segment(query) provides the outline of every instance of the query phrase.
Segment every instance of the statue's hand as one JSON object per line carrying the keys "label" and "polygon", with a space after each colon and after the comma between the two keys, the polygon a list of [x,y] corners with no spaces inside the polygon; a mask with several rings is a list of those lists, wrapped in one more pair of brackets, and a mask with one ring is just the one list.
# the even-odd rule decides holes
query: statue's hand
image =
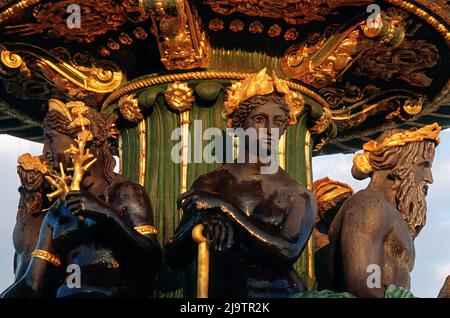
{"label": "statue's hand", "polygon": [[450,298],[450,275],[448,276],[447,276],[446,280],[438,296],[438,298]]}
{"label": "statue's hand", "polygon": [[217,211],[225,207],[229,208],[230,204],[229,204],[222,199],[219,194],[215,193],[202,191],[198,190],[192,190],[180,195],[177,201],[178,207],[182,209],[188,215],[192,215],[192,213],[196,212]]}
{"label": "statue's hand", "polygon": [[225,250],[229,248],[233,245],[234,241],[234,233],[232,225],[227,219],[221,216],[216,215],[212,215],[202,222],[205,227],[207,239],[211,242],[211,247],[217,251],[221,251]]}
{"label": "statue's hand", "polygon": [[71,191],[66,196],[66,207],[73,215],[77,216],[81,216],[86,218],[90,218],[96,221],[100,221],[113,218],[115,215],[114,213],[108,205],[97,198],[89,192]]}

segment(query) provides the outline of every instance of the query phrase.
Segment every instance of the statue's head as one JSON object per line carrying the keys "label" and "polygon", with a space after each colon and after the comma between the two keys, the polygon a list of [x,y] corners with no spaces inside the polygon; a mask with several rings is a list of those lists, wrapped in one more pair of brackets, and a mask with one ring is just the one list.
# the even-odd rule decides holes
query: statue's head
{"label": "statue's head", "polygon": [[428,187],[433,181],[431,168],[435,153],[435,148],[439,141],[440,127],[436,123],[417,130],[406,131],[398,129],[384,132],[377,139],[366,143],[363,147],[365,153],[355,156],[352,172],[355,178],[360,179],[373,176],[378,173],[387,173],[388,178],[394,181],[392,191],[395,191],[396,207],[401,213],[408,225],[411,234],[414,239],[426,223],[426,198]]}
{"label": "statue's head", "polygon": [[276,77],[275,72],[271,77],[266,74],[266,68],[258,73],[250,76],[246,79],[240,82],[234,82],[231,87],[227,90],[227,98],[225,102],[225,110],[224,115],[228,118],[228,128],[241,128],[245,130],[251,128],[256,129],[256,138],[262,149],[270,153],[272,147],[277,140],[273,140],[274,129],[279,137],[284,134],[288,126],[296,123],[298,115],[301,113],[304,105],[303,97],[299,94],[290,90],[286,83]]}
{"label": "statue's head", "polygon": [[93,109],[86,106],[80,101],[64,103],[52,98],[49,102],[49,109],[44,120],[44,145],[43,152],[46,157],[54,169],[57,169],[60,162],[66,167],[70,166],[70,158],[69,153],[65,151],[70,148],[70,145],[75,145],[75,140],[82,129],[85,129],[91,132],[93,137],[90,142],[89,147],[91,152],[98,161],[91,168],[102,169],[104,173],[105,178],[110,184],[115,182],[115,176],[114,172],[115,162],[110,146],[110,139],[112,137],[114,123],[117,118],[117,115],[97,112]]}
{"label": "statue's head", "polygon": [[45,181],[45,174],[48,168],[48,164],[45,160],[44,156],[32,156],[28,153],[21,155],[18,159],[18,163],[17,172],[19,176],[21,184],[19,188],[20,196],[17,217],[18,221],[23,215],[35,215],[42,212],[44,204],[47,203],[44,194],[48,186]]}

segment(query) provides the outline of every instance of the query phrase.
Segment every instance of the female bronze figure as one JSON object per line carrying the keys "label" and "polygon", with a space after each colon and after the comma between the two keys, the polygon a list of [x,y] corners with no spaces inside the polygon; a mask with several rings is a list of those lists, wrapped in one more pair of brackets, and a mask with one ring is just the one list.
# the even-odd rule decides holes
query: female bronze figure
{"label": "female bronze figure", "polygon": [[[313,195],[289,176],[284,170],[278,167],[274,173],[268,174],[261,173],[263,167],[268,166],[261,159],[261,149],[269,155],[276,151],[278,139],[274,140],[274,131],[282,135],[286,131],[288,124],[294,124],[303,106],[303,99],[292,92],[275,76],[269,77],[264,70],[239,83],[235,83],[228,91],[228,97],[225,108],[230,127],[256,130],[256,142],[258,151],[251,150],[252,140],[242,138],[239,142],[245,142],[244,152],[245,162],[228,163],[209,173],[202,175],[195,180],[189,191],[181,195],[178,200],[179,207],[183,210],[183,217],[173,237],[165,246],[165,256],[169,264],[174,267],[183,267],[190,263],[196,255],[196,246],[191,237],[191,231],[198,224],[204,224],[207,236],[211,243],[210,297],[288,297],[305,290],[305,286],[294,269],[293,265],[306,245],[313,228],[316,209],[316,203]],[[246,160],[256,155],[256,162],[252,163]]]}
{"label": "female bronze figure", "polygon": [[[71,165],[71,159],[68,151],[80,135],[80,129],[89,131],[92,135],[89,148],[92,152],[96,160],[86,171],[80,185],[80,191],[70,191],[50,208],[42,224],[36,248],[33,252],[31,261],[24,276],[3,293],[2,297],[133,297],[145,297],[152,296],[157,271],[160,265],[161,249],[156,237],[157,232],[153,225],[153,214],[150,201],[143,187],[128,180],[122,176],[114,173],[115,160],[110,150],[108,139],[116,116],[98,112],[85,106],[82,102],[70,102],[66,104],[50,99],[48,112],[44,122],[45,141],[44,146],[44,153],[49,159],[55,171],[61,162],[65,168]],[[79,287],[69,284],[66,275],[70,265],[76,265],[69,268],[79,268],[80,280]]]}

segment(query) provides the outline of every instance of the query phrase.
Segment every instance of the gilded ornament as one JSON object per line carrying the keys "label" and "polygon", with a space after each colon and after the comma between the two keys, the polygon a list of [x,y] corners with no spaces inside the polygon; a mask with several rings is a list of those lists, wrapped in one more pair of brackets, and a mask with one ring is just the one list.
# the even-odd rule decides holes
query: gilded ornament
{"label": "gilded ornament", "polygon": [[62,263],[60,258],[57,256],[47,251],[39,249],[35,249],[31,254],[31,257],[33,257],[41,259],[46,261],[56,266],[57,267],[61,267]]}
{"label": "gilded ornament", "polygon": [[108,47],[112,50],[118,50],[120,49],[120,45],[113,39],[111,37],[108,41]]}
{"label": "gilded ornament", "polygon": [[243,30],[245,26],[244,22],[238,19],[234,19],[230,24],[229,29],[233,32],[239,32]]}
{"label": "gilded ornament", "polygon": [[148,36],[147,32],[141,27],[137,27],[137,28],[133,30],[133,34],[136,39],[141,40],[145,40]]}
{"label": "gilded ornament", "polygon": [[118,102],[120,112],[125,119],[131,122],[137,123],[137,122],[141,121],[144,117],[139,107],[138,100],[135,94],[129,94],[131,95],[126,95],[120,98],[119,103]]}
{"label": "gilded ornament", "polygon": [[269,29],[268,32],[267,32],[270,37],[276,37],[280,36],[282,32],[282,28],[277,24],[273,24]]}
{"label": "gilded ornament", "polygon": [[[201,80],[219,79],[230,80],[243,80],[253,74],[241,72],[205,71],[197,71],[195,72],[189,72],[174,74],[170,74],[158,76],[146,76],[139,80],[133,82],[118,89],[109,95],[103,103],[102,110],[106,109],[113,102],[117,100],[121,97],[132,92],[137,89],[163,84],[170,83],[176,81]],[[299,94],[307,95],[319,103],[323,107],[329,107],[327,102],[316,92],[303,85],[286,80],[282,80],[282,82],[286,83],[289,88]]]}
{"label": "gilded ornament", "polygon": [[276,19],[283,19],[286,23],[293,24],[306,24],[312,21],[321,21],[325,20],[325,16],[329,15],[335,9],[344,6],[356,6],[368,4],[373,0],[337,0],[333,1],[325,0],[291,0],[287,1],[273,0],[267,0],[261,1],[255,0],[251,1],[233,0],[206,0],[205,3],[210,7],[213,12],[224,15],[230,15],[234,13],[240,13],[254,17],[262,17]]}
{"label": "gilded ornament", "polygon": [[140,226],[134,227],[134,231],[135,230],[142,235],[154,235],[158,234],[158,229],[157,231],[156,227],[149,225],[142,225]]}
{"label": "gilded ornament", "polygon": [[370,163],[370,153],[378,151],[386,147],[392,147],[403,146],[408,143],[413,142],[419,142],[425,140],[429,140],[433,141],[437,144],[439,144],[440,140],[439,134],[442,128],[437,123],[433,123],[416,130],[411,130],[395,134],[386,138],[380,143],[374,140],[364,143],[363,148],[364,152],[355,156],[353,160],[354,166],[360,171],[365,174],[370,173],[373,169]]}
{"label": "gilded ornament", "polygon": [[313,126],[310,130],[312,134],[320,134],[324,132],[332,122],[332,115],[329,109],[328,108],[324,108],[321,116],[319,119]]}
{"label": "gilded ornament", "polygon": [[213,30],[214,31],[219,31],[224,29],[224,22],[220,19],[219,19],[216,18],[209,21],[209,29]]}
{"label": "gilded ornament", "polygon": [[131,45],[133,41],[131,38],[127,33],[123,32],[122,32],[119,37],[119,40],[122,44],[127,45]]}
{"label": "gilded ornament", "polygon": [[[403,43],[405,34],[405,24],[402,20],[406,19],[405,13],[401,14],[394,10],[396,8],[390,8],[382,14],[383,30],[377,37],[369,39],[365,34],[365,20],[355,24],[345,30],[339,32],[335,31],[331,36],[325,34],[314,43],[305,43],[291,46],[284,54],[281,60],[280,65],[283,71],[286,75],[318,88],[323,88],[331,85],[344,75],[347,70],[355,63],[365,59],[375,52],[386,52],[383,54],[390,54],[392,48],[400,46]],[[370,66],[376,69],[379,63],[377,62],[375,68],[371,62]]]}
{"label": "gilded ornament", "polygon": [[425,97],[421,96],[417,99],[407,99],[403,105],[403,109],[407,114],[412,116],[415,115],[419,114],[422,110],[423,108],[424,98]]}
{"label": "gilded ornament", "polygon": [[29,171],[33,170],[41,172],[43,174],[45,174],[49,172],[49,168],[47,164],[39,157],[41,156],[33,156],[28,153],[26,153],[18,157],[18,162],[22,167],[24,170]]}
{"label": "gilded ornament", "polygon": [[299,34],[297,30],[294,28],[290,28],[285,32],[284,37],[286,41],[293,41],[297,39]]}
{"label": "gilded ornament", "polygon": [[168,2],[158,1],[154,2],[140,1],[140,5],[145,11],[149,11],[152,21],[152,31],[156,38],[161,57],[161,61],[168,70],[183,69],[182,70],[203,67],[208,67],[211,56],[211,48],[206,33],[202,30],[199,16],[187,0],[179,0],[172,2]]}
{"label": "gilded ornament", "polygon": [[6,66],[6,67],[15,69],[21,67],[23,63],[23,59],[17,54],[15,54],[5,49],[2,49],[0,53],[0,62]]}
{"label": "gilded ornament", "polygon": [[330,201],[334,199],[343,194],[348,193],[353,196],[354,192],[353,189],[348,185],[326,177],[313,183],[313,191],[317,199],[317,201],[321,202]]}
{"label": "gilded ornament", "polygon": [[[89,94],[94,98],[100,98],[97,94],[109,93],[115,89],[121,84],[124,77],[123,73],[117,65],[111,61],[94,59],[92,56],[85,52],[80,52],[73,54],[67,49],[62,47],[53,48],[50,52],[35,46],[23,43],[9,43],[10,50],[20,52],[21,58],[26,59],[27,63],[33,66],[33,71],[30,75],[35,75],[35,70],[39,71],[39,79],[43,76],[49,81],[53,83],[57,88],[73,98],[80,99],[85,97]],[[12,57],[7,59],[13,61],[17,64],[19,63],[18,57]],[[26,63],[22,63],[22,68]],[[36,79],[36,76],[31,77]]]}
{"label": "gilded ornament", "polygon": [[[62,0],[44,3],[34,7],[32,11],[35,21],[7,27],[9,33],[24,35],[44,34],[48,37],[53,38],[58,38],[79,43],[92,43],[97,36],[103,35],[112,31],[117,30],[129,21],[128,12],[134,9],[117,3],[116,1],[106,0],[78,0],[75,2],[71,0]],[[68,6],[75,3],[80,6],[82,14],[82,28],[68,28],[67,11]],[[22,0],[28,6],[40,2],[40,0]],[[2,20],[2,13],[0,13],[0,24]],[[14,12],[19,13],[18,7]]]}
{"label": "gilded ornament", "polygon": [[256,34],[258,34],[262,33],[264,29],[264,25],[259,21],[258,20],[251,23],[250,22],[249,28],[249,32]]}
{"label": "gilded ornament", "polygon": [[182,112],[189,110],[192,106],[195,100],[194,93],[193,89],[188,86],[188,83],[176,81],[176,82],[169,84],[167,89],[165,93],[165,99],[168,105],[173,109],[177,111]]}

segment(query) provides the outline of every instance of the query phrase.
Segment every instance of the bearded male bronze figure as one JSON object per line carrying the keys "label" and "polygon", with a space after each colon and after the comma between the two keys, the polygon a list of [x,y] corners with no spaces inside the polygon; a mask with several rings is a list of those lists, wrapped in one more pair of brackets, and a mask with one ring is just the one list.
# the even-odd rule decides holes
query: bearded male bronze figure
{"label": "bearded male bronze figure", "polygon": [[405,131],[397,129],[384,132],[377,139],[363,144],[364,153],[355,156],[352,173],[355,178],[360,179],[370,177],[371,181],[367,188],[355,194],[342,205],[330,228],[329,235],[331,246],[330,268],[334,283],[334,290],[348,292],[360,297],[383,297],[387,286],[393,284],[410,290],[410,273],[413,268],[415,259],[414,240],[425,224],[427,207],[426,198],[428,187],[433,181],[431,168],[435,153],[435,148],[439,142],[440,127],[435,123],[416,130]]}

